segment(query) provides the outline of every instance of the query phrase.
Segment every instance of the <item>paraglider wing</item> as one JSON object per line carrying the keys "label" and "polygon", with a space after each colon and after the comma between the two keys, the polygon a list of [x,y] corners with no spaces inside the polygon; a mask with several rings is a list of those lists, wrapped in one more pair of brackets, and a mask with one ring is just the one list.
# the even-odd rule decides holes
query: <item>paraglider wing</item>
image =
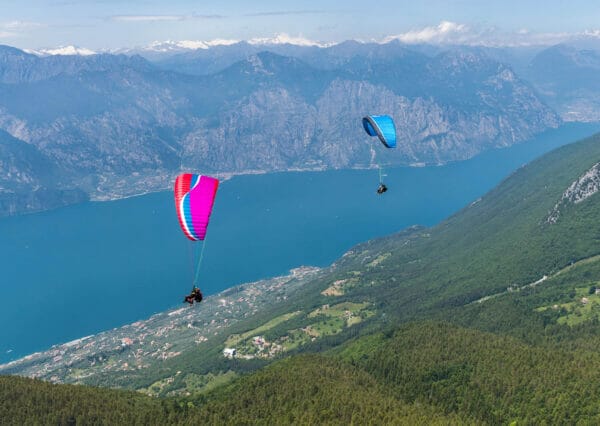
{"label": "paraglider wing", "polygon": [[396,131],[393,119],[390,116],[384,115],[379,116],[375,115],[370,115],[363,118],[362,123],[365,130],[370,136],[377,136],[384,145],[388,148],[396,148]]}
{"label": "paraglider wing", "polygon": [[174,188],[176,208],[179,221],[182,230],[188,239],[195,241],[204,240],[219,183],[217,179],[211,177],[193,174],[182,174],[177,177]]}

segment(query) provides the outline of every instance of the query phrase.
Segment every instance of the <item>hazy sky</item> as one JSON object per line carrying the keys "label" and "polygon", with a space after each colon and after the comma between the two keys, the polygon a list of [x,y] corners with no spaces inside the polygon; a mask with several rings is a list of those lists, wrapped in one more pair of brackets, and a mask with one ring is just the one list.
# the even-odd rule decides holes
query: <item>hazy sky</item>
{"label": "hazy sky", "polygon": [[495,43],[534,40],[544,40],[600,30],[600,0],[508,0],[498,1],[476,0],[389,0],[374,2],[350,0],[257,1],[227,0],[213,1],[161,0],[0,0],[0,43],[23,48],[53,47],[72,44],[94,49],[128,47],[146,45],[154,41],[231,39],[244,40],[281,34],[326,42],[333,42],[348,39],[379,40],[396,35],[403,40],[442,42],[454,39],[472,41],[479,38]]}

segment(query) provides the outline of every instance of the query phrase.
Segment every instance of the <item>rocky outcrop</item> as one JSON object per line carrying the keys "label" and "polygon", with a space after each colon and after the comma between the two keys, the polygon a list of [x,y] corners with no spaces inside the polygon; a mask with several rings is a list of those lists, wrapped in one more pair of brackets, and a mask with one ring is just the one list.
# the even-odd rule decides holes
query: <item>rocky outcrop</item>
{"label": "rocky outcrop", "polygon": [[584,201],[593,195],[600,191],[600,163],[598,163],[572,183],[569,187],[563,194],[560,201],[556,204],[550,213],[546,221],[551,224],[555,223],[560,219],[561,209],[564,205],[571,204],[577,204]]}

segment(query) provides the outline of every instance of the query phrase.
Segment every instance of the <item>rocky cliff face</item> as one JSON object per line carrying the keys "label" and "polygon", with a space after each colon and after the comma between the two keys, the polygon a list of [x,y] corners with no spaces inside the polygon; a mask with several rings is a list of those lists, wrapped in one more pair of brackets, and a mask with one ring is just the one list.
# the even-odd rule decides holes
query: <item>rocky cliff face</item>
{"label": "rocky cliff face", "polygon": [[[537,98],[533,90],[507,67],[480,54],[459,51],[447,52],[432,58],[403,50],[394,56],[347,54],[336,62],[337,69],[318,69],[298,59],[265,52],[245,58],[220,72],[206,76],[191,76],[160,70],[138,57],[102,55],[95,57],[37,58],[14,49],[0,49],[0,128],[44,158],[44,164],[31,170],[53,170],[45,179],[47,188],[82,191],[99,200],[167,188],[179,170],[198,170],[222,175],[259,171],[361,167],[370,167],[377,163],[392,165],[444,162],[469,158],[485,149],[517,143],[559,123],[557,115]],[[387,150],[363,134],[361,119],[367,113],[383,113],[393,115],[400,136],[397,150]],[[14,162],[10,176],[4,182],[5,188],[20,194],[36,189],[34,179],[27,186],[21,176],[31,172]],[[16,212],[0,208],[0,215]]]}
{"label": "rocky cliff face", "polygon": [[569,186],[569,187],[563,194],[560,201],[556,204],[547,219],[547,223],[553,224],[559,220],[561,213],[561,209],[568,204],[577,204],[584,201],[593,195],[600,191],[600,163],[596,163],[591,169],[587,171]]}

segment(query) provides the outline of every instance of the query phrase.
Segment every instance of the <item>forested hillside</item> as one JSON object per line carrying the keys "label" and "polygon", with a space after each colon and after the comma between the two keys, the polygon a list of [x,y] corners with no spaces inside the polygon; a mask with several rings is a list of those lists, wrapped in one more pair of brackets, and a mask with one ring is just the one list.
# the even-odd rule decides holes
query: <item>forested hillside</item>
{"label": "forested hillside", "polygon": [[318,423],[339,424],[396,423],[407,424],[465,424],[465,420],[453,415],[446,415],[440,410],[426,404],[404,402],[387,394],[385,389],[367,373],[346,363],[320,356],[307,356],[287,360],[206,396],[192,400],[172,399],[157,399],[132,392],[68,385],[52,385],[41,381],[10,377],[0,377],[0,418],[3,424],[37,424],[82,425],[105,424],[117,425],[132,424],[148,425],[187,424],[314,424]]}
{"label": "forested hillside", "polygon": [[[194,424],[194,413],[180,406],[174,401],[154,399],[132,391],[120,391],[71,385],[53,385],[42,381],[12,377],[0,377],[0,423],[13,425],[34,424],[51,424],[55,425],[130,424]],[[196,422],[200,419],[196,416]]]}

